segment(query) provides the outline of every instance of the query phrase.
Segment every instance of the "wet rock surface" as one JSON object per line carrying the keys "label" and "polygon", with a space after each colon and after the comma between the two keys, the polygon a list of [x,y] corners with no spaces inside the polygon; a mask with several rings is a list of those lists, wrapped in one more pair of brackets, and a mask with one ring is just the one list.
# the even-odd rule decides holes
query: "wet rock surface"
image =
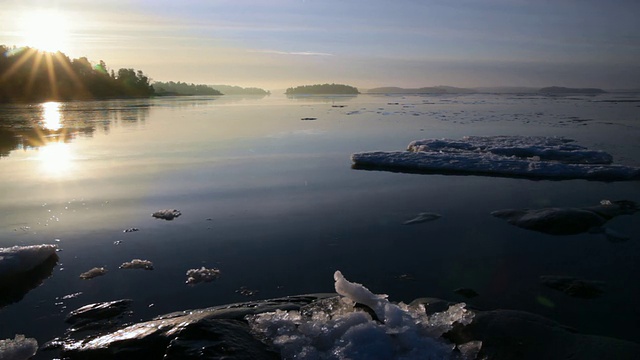
{"label": "wet rock surface", "polygon": [[526,229],[554,235],[570,235],[588,232],[604,232],[602,227],[606,222],[619,215],[632,214],[639,210],[638,204],[632,201],[624,200],[615,201],[603,200],[600,205],[582,208],[555,208],[527,209],[508,209],[495,211],[490,214],[505,220],[510,224]]}
{"label": "wet rock surface", "polygon": [[542,284],[552,289],[560,291],[572,297],[588,299],[596,298],[604,293],[603,287],[604,283],[599,281],[586,280],[568,276],[541,276],[540,280]]}
{"label": "wet rock surface", "polygon": [[[112,324],[112,327],[82,333],[70,331],[62,338],[56,339],[43,347],[48,350],[57,349],[62,359],[257,359],[280,359],[279,355],[275,349],[259,340],[251,331],[245,316],[279,310],[302,310],[320,300],[332,298],[337,294],[311,294],[260,301],[256,301],[166,314],[147,321],[131,324]],[[611,338],[582,334],[546,318],[527,312],[508,310],[496,310],[488,311],[472,310],[475,315],[471,323],[464,326],[457,324],[442,336],[459,347],[481,340],[482,344],[477,359],[605,359],[637,359],[640,355],[640,344]],[[446,309],[453,303],[434,298],[415,299],[412,305],[424,304],[429,315]],[[93,305],[88,309],[114,308],[117,301]],[[122,300],[125,305],[128,300]]]}
{"label": "wet rock surface", "polygon": [[[111,328],[99,328],[91,332],[68,331],[63,338],[54,339],[42,348],[51,351],[58,348],[61,358],[70,359],[220,359],[224,358],[243,359],[278,359],[280,355],[252,335],[248,323],[243,319],[247,315],[278,310],[298,310],[303,306],[319,299],[335,296],[335,294],[315,294],[289,297],[171,313],[157,317],[151,320],[128,325],[114,322]],[[113,308],[114,302],[91,305],[89,309]]]}

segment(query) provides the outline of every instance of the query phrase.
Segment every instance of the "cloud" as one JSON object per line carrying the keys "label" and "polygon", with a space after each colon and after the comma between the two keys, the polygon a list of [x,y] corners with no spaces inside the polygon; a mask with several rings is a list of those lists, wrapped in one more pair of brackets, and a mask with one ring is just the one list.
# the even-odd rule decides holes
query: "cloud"
{"label": "cloud", "polygon": [[273,50],[247,50],[247,52],[256,53],[274,54],[281,55],[289,55],[310,56],[333,56],[335,55],[329,53],[315,52],[303,51],[305,52],[292,52]]}

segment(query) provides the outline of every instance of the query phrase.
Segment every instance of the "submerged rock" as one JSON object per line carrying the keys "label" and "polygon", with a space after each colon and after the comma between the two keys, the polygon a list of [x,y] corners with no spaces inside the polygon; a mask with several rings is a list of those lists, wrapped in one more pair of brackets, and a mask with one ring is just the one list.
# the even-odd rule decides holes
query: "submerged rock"
{"label": "submerged rock", "polygon": [[427,222],[439,219],[441,216],[440,214],[425,212],[421,213],[419,213],[415,218],[408,220],[403,223],[405,225],[415,224],[420,223]]}
{"label": "submerged rock", "polygon": [[579,279],[567,276],[540,276],[541,283],[552,289],[560,291],[568,295],[573,297],[589,299],[598,297],[605,292],[602,289],[603,282]]}
{"label": "submerged rock", "polygon": [[479,296],[479,294],[474,290],[470,288],[458,288],[454,290],[454,292],[466,298],[471,298]]}
{"label": "submerged rock", "polygon": [[155,219],[156,218],[167,220],[169,221],[182,215],[180,211],[175,209],[163,209],[165,210],[160,210],[153,213],[152,215]]}
{"label": "submerged rock", "polygon": [[[492,212],[491,215],[505,220],[511,224],[526,229],[554,235],[569,235],[590,232],[606,232],[602,227],[606,222],[619,215],[632,214],[639,210],[638,204],[632,201],[624,200],[616,201],[602,200],[600,205],[582,208],[558,208],[524,209],[519,210],[513,209],[500,210]],[[622,235],[617,235],[618,239]]]}

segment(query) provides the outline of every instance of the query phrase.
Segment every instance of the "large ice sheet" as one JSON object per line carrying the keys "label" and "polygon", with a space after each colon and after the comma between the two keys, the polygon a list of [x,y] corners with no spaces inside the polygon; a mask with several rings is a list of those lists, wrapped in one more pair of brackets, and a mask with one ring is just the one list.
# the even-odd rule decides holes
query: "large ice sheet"
{"label": "large ice sheet", "polygon": [[568,179],[582,179],[612,181],[623,180],[640,180],[640,168],[635,167],[611,164],[612,156],[604,151],[590,150],[575,144],[571,139],[555,137],[503,136],[490,136],[486,137],[468,136],[460,140],[442,139],[425,139],[411,142],[406,151],[384,152],[380,151],[355,153],[351,158],[355,168],[369,168],[398,171],[447,173],[483,174],[492,175],[537,178]]}
{"label": "large ice sheet", "polygon": [[56,254],[57,246],[44,244],[43,245],[21,246],[15,246],[7,248],[0,248],[0,278],[7,276],[11,276],[29,271],[41,264],[48,259]]}

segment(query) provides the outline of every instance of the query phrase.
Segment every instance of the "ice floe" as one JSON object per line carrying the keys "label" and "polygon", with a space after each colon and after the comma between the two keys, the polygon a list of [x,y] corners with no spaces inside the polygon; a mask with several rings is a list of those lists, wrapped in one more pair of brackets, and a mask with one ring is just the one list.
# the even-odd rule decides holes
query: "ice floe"
{"label": "ice floe", "polygon": [[103,267],[95,267],[81,274],[79,278],[87,280],[100,276],[104,275],[109,271]]}
{"label": "ice floe", "polygon": [[439,173],[482,174],[489,175],[560,179],[583,179],[608,181],[627,180],[640,180],[640,168],[629,166],[611,164],[612,156],[604,151],[587,149],[574,143],[572,139],[559,137],[523,136],[467,136],[460,140],[444,139],[431,139],[417,140],[410,143],[406,151],[385,152],[381,151],[365,152],[352,154],[351,158],[355,168],[416,172]]}
{"label": "ice floe", "polygon": [[12,339],[8,339],[0,340],[0,360],[27,360],[37,353],[38,345],[36,339],[31,338],[27,338],[23,335],[18,334]]}
{"label": "ice floe", "polygon": [[[453,359],[474,358],[481,346],[481,342],[477,341],[458,346],[459,352],[453,352],[457,346],[439,337],[451,329],[454,323],[468,325],[473,319],[473,313],[465,309],[465,303],[450,306],[448,310],[427,316],[423,305],[411,307],[402,303],[396,304],[389,302],[386,295],[375,294],[362,285],[347,281],[339,270],[334,275],[336,291],[344,297],[318,301],[314,306],[300,311],[294,310],[287,311],[281,310],[248,316],[249,323],[253,330],[280,350],[282,358],[287,359]],[[353,311],[356,303],[364,305],[375,313],[376,320],[367,311]]]}
{"label": "ice floe", "polygon": [[0,248],[0,278],[26,272],[33,269],[47,260],[56,254],[57,246],[53,245],[42,244],[44,245],[20,246],[15,246],[7,248]]}
{"label": "ice floe", "polygon": [[137,269],[152,270],[154,269],[152,261],[139,259],[134,259],[129,262],[126,262],[119,266],[120,269]]}
{"label": "ice floe", "polygon": [[165,210],[160,210],[153,213],[152,215],[155,219],[156,218],[167,220],[172,220],[182,215],[180,211],[181,210],[171,209],[163,209]]}
{"label": "ice floe", "polygon": [[58,262],[57,249],[56,245],[33,245],[31,246],[15,246],[7,248],[0,248],[0,308],[12,303],[20,301],[28,292],[37,287],[47,278],[52,274],[54,268]]}
{"label": "ice floe", "polygon": [[210,282],[218,278],[221,273],[219,269],[215,268],[205,268],[204,266],[199,269],[189,269],[186,273],[187,277],[186,284],[196,284],[202,282]]}

